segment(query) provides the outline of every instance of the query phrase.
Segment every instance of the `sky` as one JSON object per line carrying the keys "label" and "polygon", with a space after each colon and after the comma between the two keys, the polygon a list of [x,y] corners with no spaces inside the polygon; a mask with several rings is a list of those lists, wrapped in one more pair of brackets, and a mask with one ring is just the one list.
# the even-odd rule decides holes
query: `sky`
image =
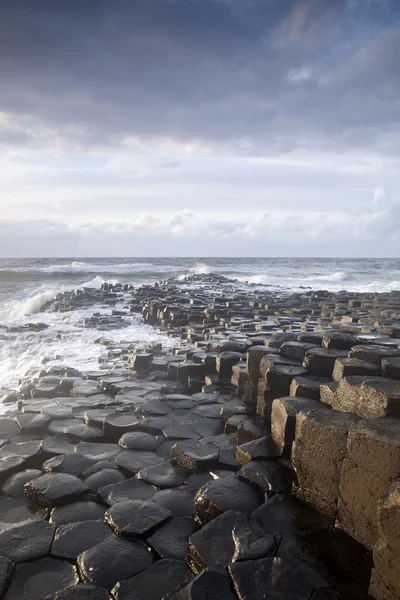
{"label": "sky", "polygon": [[400,0],[0,0],[0,257],[79,256],[300,256],[400,257]]}

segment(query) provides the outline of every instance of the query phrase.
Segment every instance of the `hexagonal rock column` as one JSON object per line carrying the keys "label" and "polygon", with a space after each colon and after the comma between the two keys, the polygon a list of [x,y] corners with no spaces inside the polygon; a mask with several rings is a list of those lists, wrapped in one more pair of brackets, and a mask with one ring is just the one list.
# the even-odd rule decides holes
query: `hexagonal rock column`
{"label": "hexagonal rock column", "polygon": [[338,358],[335,362],[332,377],[336,381],[338,381],[344,377],[348,376],[361,375],[370,376],[372,377],[379,376],[381,371],[380,366],[375,363],[371,363],[354,358]]}
{"label": "hexagonal rock column", "polygon": [[236,352],[232,352],[226,351],[219,354],[216,359],[216,370],[219,375],[220,379],[230,381],[232,374],[232,370],[233,366],[239,362],[242,358],[243,354]]}
{"label": "hexagonal rock column", "polygon": [[390,487],[387,493],[380,501],[378,505],[378,524],[379,538],[374,547],[373,554],[374,566],[371,576],[371,582],[369,592],[377,600],[383,600],[394,599],[400,597],[400,480],[396,480]]}
{"label": "hexagonal rock column", "polygon": [[400,416],[400,382],[380,377],[350,376],[340,380],[332,401],[332,408],[339,411],[351,412],[365,418],[372,418],[390,416]]}
{"label": "hexagonal rock column", "polygon": [[334,369],[335,362],[337,358],[343,358],[347,356],[347,352],[344,350],[338,350],[334,349],[332,350],[324,348],[314,348],[307,352],[304,359],[303,366],[309,370],[314,375],[321,377],[331,377]]}
{"label": "hexagonal rock column", "polygon": [[294,491],[297,496],[320,511],[332,517],[336,517],[342,462],[345,456],[348,434],[350,426],[358,422],[359,418],[351,414],[337,413],[328,409],[322,409],[306,413],[300,412],[296,418],[296,433],[292,453],[292,460],[297,474],[298,484],[294,484]]}
{"label": "hexagonal rock column", "polygon": [[347,443],[346,456],[343,462],[340,480],[340,484],[338,508],[338,521],[344,530],[371,550],[378,539],[377,509],[379,500],[386,492],[391,483],[399,476],[400,468],[400,423],[397,419],[385,418],[386,419],[363,420],[350,428]]}
{"label": "hexagonal rock column", "polygon": [[307,374],[304,368],[287,364],[281,364],[277,363],[270,367],[265,374],[265,379],[260,379],[257,406],[257,413],[262,416],[269,418],[271,417],[272,403],[274,399],[281,397],[288,396],[290,391],[290,386],[294,377]]}
{"label": "hexagonal rock column", "polygon": [[291,456],[292,444],[295,438],[296,418],[297,414],[301,411],[320,410],[323,408],[320,402],[306,398],[283,397],[274,400],[272,404],[271,425],[271,436],[279,451],[289,458]]}

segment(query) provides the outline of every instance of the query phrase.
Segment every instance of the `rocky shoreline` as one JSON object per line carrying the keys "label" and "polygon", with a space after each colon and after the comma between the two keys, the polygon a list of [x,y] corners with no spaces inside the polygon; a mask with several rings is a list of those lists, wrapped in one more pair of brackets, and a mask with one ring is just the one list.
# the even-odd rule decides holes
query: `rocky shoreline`
{"label": "rocky shoreline", "polygon": [[[117,285],[60,294],[43,309],[63,312],[100,305],[109,309],[108,316],[96,310],[80,326],[99,330],[98,342],[107,350],[96,371],[80,372],[60,362],[46,365],[2,398],[6,413],[0,420],[0,598],[7,600],[166,600],[357,599],[396,600],[400,593],[400,292],[377,294],[317,291],[293,294],[238,287],[237,282],[216,275],[199,275],[136,288]],[[107,330],[126,327],[135,315],[170,338],[170,344],[136,345],[133,339],[117,343],[107,337]]]}

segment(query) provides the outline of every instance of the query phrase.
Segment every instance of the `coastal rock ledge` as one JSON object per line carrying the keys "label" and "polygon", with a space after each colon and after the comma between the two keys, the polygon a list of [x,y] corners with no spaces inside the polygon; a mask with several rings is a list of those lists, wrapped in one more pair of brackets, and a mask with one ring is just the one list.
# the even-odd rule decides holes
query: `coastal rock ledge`
{"label": "coastal rock ledge", "polygon": [[[100,331],[96,342],[104,347],[97,370],[80,372],[59,360],[40,365],[37,372],[26,374],[18,388],[5,392],[0,427],[0,598],[7,600],[356,600],[397,600],[400,596],[400,293],[362,293],[314,291],[293,294],[249,286],[215,275],[197,275],[139,287],[104,284],[101,289],[86,288],[58,295],[43,311],[94,310],[79,326]],[[126,326],[138,319],[163,334],[165,343],[137,344]],[[126,340],[117,342],[107,331],[127,328]]]}

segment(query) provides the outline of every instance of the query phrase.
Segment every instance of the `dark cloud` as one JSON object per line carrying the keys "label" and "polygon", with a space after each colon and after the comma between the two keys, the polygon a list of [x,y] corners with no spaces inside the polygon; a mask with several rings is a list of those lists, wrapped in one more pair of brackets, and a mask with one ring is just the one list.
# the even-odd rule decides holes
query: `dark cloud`
{"label": "dark cloud", "polygon": [[[296,148],[328,149],[377,148],[386,153],[398,152],[400,83],[396,57],[400,50],[399,1],[394,0],[202,0],[2,0],[2,17],[0,21],[0,110],[14,115],[25,134],[4,134],[12,145],[53,144],[53,136],[66,147],[75,151],[119,145],[127,135],[146,139],[168,137],[183,141],[198,140],[213,144],[225,144],[240,153],[286,152]],[[52,136],[37,137],[36,130],[50,128]],[[382,145],[382,137],[389,134],[394,137]]]}

